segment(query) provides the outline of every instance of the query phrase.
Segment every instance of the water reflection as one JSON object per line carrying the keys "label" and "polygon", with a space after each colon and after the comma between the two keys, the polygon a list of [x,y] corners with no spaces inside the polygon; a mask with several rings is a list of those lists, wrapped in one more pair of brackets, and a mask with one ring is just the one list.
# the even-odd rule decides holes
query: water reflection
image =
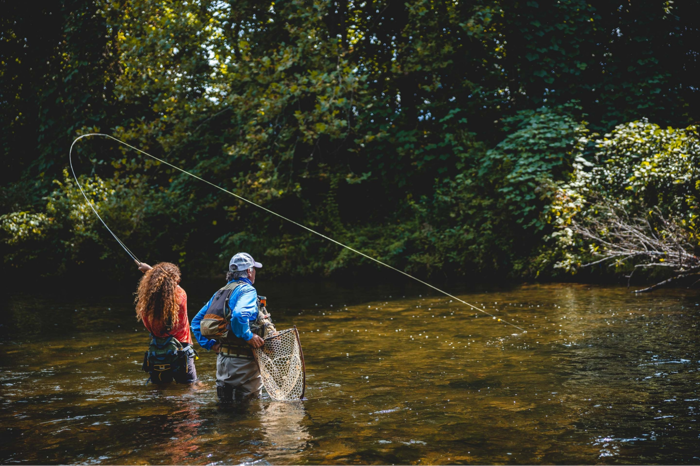
{"label": "water reflection", "polygon": [[303,402],[276,402],[272,401],[261,410],[260,418],[267,446],[267,461],[274,463],[299,463],[303,458],[303,453],[311,436],[303,425],[304,418],[306,414]]}

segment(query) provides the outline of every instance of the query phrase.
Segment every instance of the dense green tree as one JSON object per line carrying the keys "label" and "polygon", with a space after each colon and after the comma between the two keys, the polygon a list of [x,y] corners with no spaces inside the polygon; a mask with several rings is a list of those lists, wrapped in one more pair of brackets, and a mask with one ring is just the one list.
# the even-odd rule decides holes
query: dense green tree
{"label": "dense green tree", "polygon": [[607,131],[621,123],[644,118],[661,125],[684,126],[698,120],[699,116],[696,110],[700,95],[694,82],[700,69],[699,49],[700,39],[700,26],[693,19],[693,13],[700,5],[697,1],[681,2],[644,0],[631,2],[599,2],[595,4],[600,17],[600,31],[605,34],[600,39],[597,56],[602,56],[600,74],[598,79],[587,84],[592,90],[589,112],[597,128]]}
{"label": "dense green tree", "polygon": [[32,175],[21,183],[2,189],[2,210],[19,207],[21,203],[32,202],[50,186],[51,180],[60,175],[70,142],[81,128],[97,126],[107,130],[118,122],[120,108],[114,94],[114,85],[120,71],[116,50],[116,29],[107,27],[107,16],[116,13],[101,3],[78,0],[34,3],[28,2],[3,1],[0,34],[0,59],[2,66],[0,73],[1,131],[2,165],[0,176],[3,185],[11,184],[24,175]]}
{"label": "dense green tree", "polygon": [[700,29],[692,17],[698,2],[639,1],[629,2],[593,2],[581,0],[541,1],[499,1],[502,11],[498,28],[504,46],[500,64],[508,81],[507,89],[511,104],[516,109],[531,108],[544,104],[561,105],[574,100],[580,101],[594,129],[608,131],[617,124],[645,117],[663,125],[685,125],[697,119],[699,114],[692,108],[698,103],[698,92],[694,82],[698,69],[698,45],[700,41]]}

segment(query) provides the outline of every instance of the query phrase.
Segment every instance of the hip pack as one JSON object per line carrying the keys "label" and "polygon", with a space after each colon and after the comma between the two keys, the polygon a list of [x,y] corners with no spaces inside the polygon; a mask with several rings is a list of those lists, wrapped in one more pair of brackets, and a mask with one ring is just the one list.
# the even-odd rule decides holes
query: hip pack
{"label": "hip pack", "polygon": [[159,338],[151,335],[151,340],[148,351],[145,354],[144,361],[142,369],[150,374],[150,381],[154,383],[167,383],[172,381],[175,375],[180,372],[186,371],[188,358],[195,356],[194,351],[190,346],[184,347],[182,343],[173,336]]}

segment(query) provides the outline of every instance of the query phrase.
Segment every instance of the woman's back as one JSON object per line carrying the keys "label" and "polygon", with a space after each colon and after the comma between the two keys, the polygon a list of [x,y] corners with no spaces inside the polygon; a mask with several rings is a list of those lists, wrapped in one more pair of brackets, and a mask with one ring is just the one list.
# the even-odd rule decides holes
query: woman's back
{"label": "woman's back", "polygon": [[152,267],[142,263],[139,267],[144,273],[137,290],[136,305],[137,319],[142,321],[153,337],[144,361],[143,369],[150,374],[150,380],[156,382],[167,382],[173,379],[179,383],[193,383],[197,378],[193,359],[195,354],[191,346],[192,341],[187,310],[187,295],[179,285],[180,279],[180,270],[176,265],[169,263],[160,263]]}
{"label": "woman's back", "polygon": [[150,316],[146,315],[142,318],[144,325],[148,331],[156,337],[163,338],[171,335],[184,344],[192,344],[190,328],[187,311],[187,296],[185,291],[179,286],[177,286],[178,317],[177,324],[168,330],[168,324],[162,320],[154,319]]}

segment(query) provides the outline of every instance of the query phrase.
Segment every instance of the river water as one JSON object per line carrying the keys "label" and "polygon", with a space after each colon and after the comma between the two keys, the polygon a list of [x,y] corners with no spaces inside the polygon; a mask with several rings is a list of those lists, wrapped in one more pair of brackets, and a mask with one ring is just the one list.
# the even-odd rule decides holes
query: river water
{"label": "river water", "polygon": [[[6,290],[0,309],[0,421],[4,432],[0,439],[0,462],[5,463],[409,463],[413,464],[514,463],[700,463],[700,395],[698,323],[700,298],[696,292],[672,290],[637,296],[625,288],[563,284],[521,285],[503,289],[463,289],[458,296],[527,330],[527,334],[414,285],[382,286],[266,282],[261,275],[257,289],[268,298],[268,307],[279,329],[297,325],[306,357],[307,379],[306,401],[295,403],[272,402],[267,396],[248,404],[220,407],[215,394],[215,355],[201,350],[197,368],[201,382],[194,387],[145,385],[146,375],[140,369],[149,336],[134,317],[131,292],[97,286],[93,293],[61,290]],[[192,317],[220,284],[183,284],[189,295],[189,312]]]}

